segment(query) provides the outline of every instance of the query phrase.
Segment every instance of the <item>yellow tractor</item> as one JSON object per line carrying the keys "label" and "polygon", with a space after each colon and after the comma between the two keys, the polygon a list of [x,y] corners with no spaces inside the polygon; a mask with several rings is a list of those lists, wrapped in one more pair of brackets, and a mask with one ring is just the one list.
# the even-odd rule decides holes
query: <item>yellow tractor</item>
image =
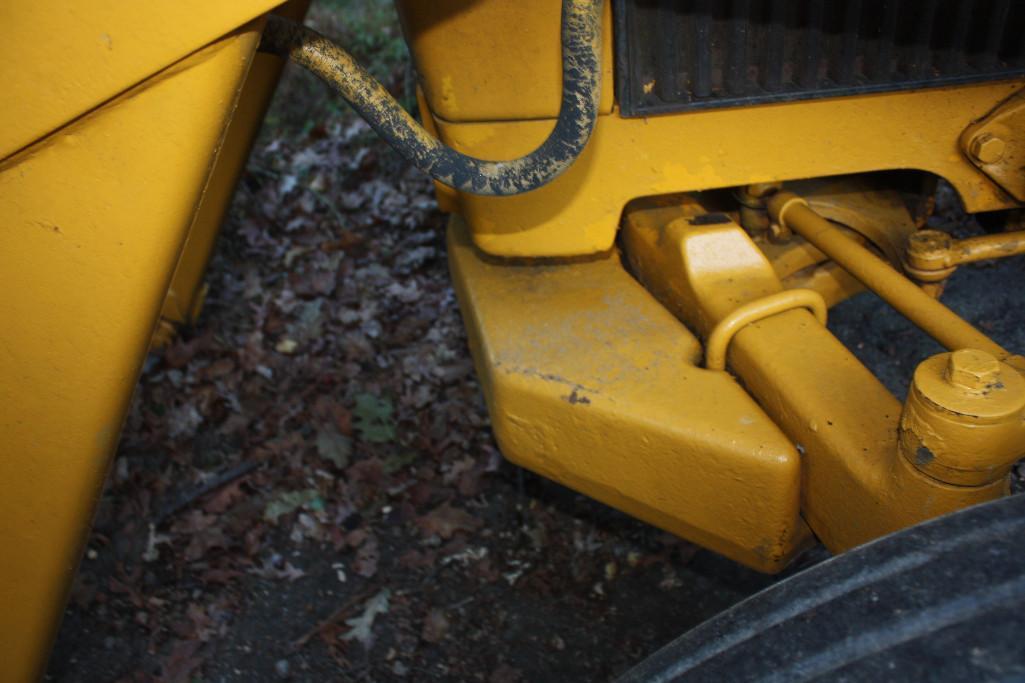
{"label": "yellow tractor", "polygon": [[[0,663],[4,680],[30,680],[41,673],[146,350],[199,314],[203,277],[214,239],[285,59],[316,72],[401,154],[436,180],[439,206],[449,213],[449,263],[497,440],[506,458],[674,534],[763,572],[777,573],[816,541],[842,556],[819,573],[704,626],[638,669],[630,680],[738,679],[772,670],[790,681],[868,661],[859,681],[885,670],[912,677],[935,625],[988,634],[977,622],[1002,606],[1025,602],[1021,552],[991,553],[1025,527],[1025,507],[1008,493],[1010,469],[1025,453],[1025,360],[955,314],[938,299],[948,278],[963,263],[1025,254],[1025,3],[1008,0],[396,0],[418,79],[419,123],[340,47],[302,25],[303,1],[94,3],[14,0],[0,8],[0,321]],[[829,307],[865,290],[877,295],[948,349],[917,364],[903,404],[826,328]],[[889,616],[870,628],[852,619],[870,598],[826,605],[919,572],[919,588],[876,593],[910,601],[929,587],[936,602],[909,607],[919,621]],[[986,214],[1005,229],[962,240],[926,227],[938,182],[950,186],[968,213]],[[827,642],[817,655],[791,646],[798,621]],[[883,665],[879,637],[920,647]],[[1008,640],[1004,661],[1004,675],[1022,671],[1021,645]],[[972,567],[932,576],[929,563],[958,567],[974,552]]]}

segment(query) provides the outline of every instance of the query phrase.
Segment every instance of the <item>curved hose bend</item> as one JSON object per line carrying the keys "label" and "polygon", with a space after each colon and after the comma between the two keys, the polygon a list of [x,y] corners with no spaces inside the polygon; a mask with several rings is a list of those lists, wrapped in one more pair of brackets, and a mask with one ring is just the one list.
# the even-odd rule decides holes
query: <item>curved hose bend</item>
{"label": "curved hose bend", "polygon": [[506,161],[487,161],[467,156],[446,146],[423,129],[351,55],[312,29],[273,15],[269,16],[259,49],[288,58],[307,68],[336,89],[379,135],[418,168],[440,182],[463,192],[481,195],[514,195],[535,189],[553,180],[570,166],[586,146],[596,121],[600,95],[601,0],[563,0],[561,34],[563,86],[559,115],[553,130],[540,146],[526,156]]}

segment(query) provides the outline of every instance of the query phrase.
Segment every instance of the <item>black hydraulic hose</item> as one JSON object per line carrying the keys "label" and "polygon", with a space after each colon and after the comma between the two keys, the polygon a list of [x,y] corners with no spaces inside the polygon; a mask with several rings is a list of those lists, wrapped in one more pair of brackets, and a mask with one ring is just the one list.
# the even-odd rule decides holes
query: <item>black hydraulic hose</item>
{"label": "black hydraulic hose", "polygon": [[312,29],[274,15],[269,16],[259,49],[288,58],[310,70],[338,91],[370,126],[409,161],[435,179],[460,191],[480,195],[513,195],[533,190],[555,179],[574,162],[587,144],[596,120],[600,95],[600,67],[602,0],[563,0],[561,34],[563,80],[561,106],[554,129],[540,146],[526,156],[506,161],[491,161],[474,158],[455,151],[432,136],[407,113],[382,86],[345,51]]}

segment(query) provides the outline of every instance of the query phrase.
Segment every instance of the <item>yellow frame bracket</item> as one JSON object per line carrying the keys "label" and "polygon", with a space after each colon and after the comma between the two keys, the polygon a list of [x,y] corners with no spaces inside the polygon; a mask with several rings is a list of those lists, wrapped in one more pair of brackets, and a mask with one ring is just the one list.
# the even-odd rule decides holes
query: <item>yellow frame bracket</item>
{"label": "yellow frame bracket", "polygon": [[[722,366],[728,345],[731,372],[801,453],[801,514],[821,541],[833,552],[840,552],[893,531],[960,508],[1006,494],[1006,466],[1022,438],[1003,419],[1020,405],[1011,401],[992,428],[1001,435],[996,455],[986,454],[980,467],[974,459],[980,451],[979,404],[991,405],[987,397],[963,408],[971,416],[952,426],[950,409],[927,413],[914,407],[911,419],[901,404],[849,350],[803,307],[782,306],[752,325],[746,309],[763,310],[785,291],[769,260],[739,225],[717,219],[711,208],[681,198],[671,207],[654,200],[638,201],[624,217],[623,248],[635,276],[689,327],[706,336],[706,367]],[[940,305],[829,221],[812,212],[801,197],[782,191],[767,202],[771,219],[790,225],[792,230],[873,288],[899,302],[907,288],[936,305]],[[938,462],[961,478],[954,483],[939,479],[933,471],[923,473],[920,461]],[[688,426],[711,429],[688,416]],[[726,379],[728,373],[705,371]],[[808,216],[817,217],[813,227],[808,224]]]}
{"label": "yellow frame bracket", "polygon": [[960,138],[961,149],[967,159],[983,173],[1020,202],[1025,201],[1025,176],[1021,171],[1025,157],[1025,145],[1020,131],[1025,120],[1025,90],[1019,90],[979,121],[967,127]]}
{"label": "yellow frame bracket", "polygon": [[846,236],[839,228],[810,208],[806,200],[789,192],[779,192],[768,201],[769,217],[802,237],[829,257],[877,295],[942,345],[951,350],[970,348],[986,351],[1001,360],[1008,358],[1010,353],[937,300],[933,298],[867,248]]}
{"label": "yellow frame bracket", "polygon": [[469,229],[461,217],[453,217],[449,229],[448,255],[454,283],[497,441],[504,455],[512,461],[668,531],[764,572],[776,573],[808,545],[812,537],[800,514],[801,457],[795,445],[731,376],[699,367],[702,349],[698,339],[628,273],[616,253],[573,264],[501,264],[482,256],[472,245]]}
{"label": "yellow frame bracket", "polygon": [[708,337],[706,344],[706,368],[710,370],[725,370],[728,346],[736,334],[746,326],[774,315],[798,308],[808,308],[824,327],[827,321],[827,305],[821,294],[809,289],[793,289],[772,294],[748,303],[738,308],[724,318],[717,324]]}
{"label": "yellow frame bracket", "polygon": [[[43,135],[0,163],[0,319],[11,322],[0,334],[0,430],[4,451],[0,461],[0,614],[0,680],[33,681],[41,677],[94,511],[174,268],[200,206],[260,38],[261,23],[251,18],[265,8],[254,2],[234,10],[223,2],[199,11],[198,3],[153,3],[154,22],[128,21],[138,3],[90,3],[88,12],[61,11],[47,3],[14,3],[15,22],[0,25],[4,37],[49,45],[53,55],[70,55],[66,63],[101,64],[92,70],[53,71],[52,87],[75,95],[60,103],[26,93],[18,96],[0,76],[10,106],[0,112],[0,131],[17,130],[6,125],[21,120],[66,124],[55,130],[21,128],[25,134]],[[101,101],[86,113],[78,84],[100,80],[107,89],[94,91]],[[87,26],[60,24],[57,18],[96,18],[94,38],[66,42],[89,32]],[[42,65],[21,54],[15,62],[29,72]],[[101,29],[113,36],[113,45],[92,46]],[[148,63],[147,74],[127,68]]]}

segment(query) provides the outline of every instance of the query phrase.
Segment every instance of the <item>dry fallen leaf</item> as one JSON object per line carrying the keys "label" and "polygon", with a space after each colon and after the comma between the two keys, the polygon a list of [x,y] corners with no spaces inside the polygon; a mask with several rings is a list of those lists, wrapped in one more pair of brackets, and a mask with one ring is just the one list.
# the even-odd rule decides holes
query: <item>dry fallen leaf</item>
{"label": "dry fallen leaf", "polygon": [[156,680],[160,683],[188,683],[191,679],[191,675],[202,665],[204,658],[196,655],[202,643],[198,640],[178,641],[174,644],[169,655],[162,664],[162,673]]}
{"label": "dry fallen leaf", "polygon": [[275,346],[275,350],[282,354],[289,355],[295,353],[298,347],[298,342],[290,338],[282,338]]}
{"label": "dry fallen leaf", "polygon": [[451,507],[447,501],[426,515],[419,517],[416,522],[425,536],[437,535],[444,539],[449,539],[458,531],[472,532],[481,526],[482,522],[462,509]]}
{"label": "dry fallen leaf", "polygon": [[273,579],[286,579],[291,582],[293,582],[307,575],[304,571],[294,566],[288,561],[282,562],[280,556],[275,555],[264,560],[262,566],[256,569],[250,570],[251,573],[262,578]]}
{"label": "dry fallen leaf", "polygon": [[299,491],[287,491],[279,494],[277,498],[268,502],[264,512],[264,520],[277,524],[281,516],[288,514],[303,506],[308,505],[315,508],[324,506],[319,496],[319,492],[315,489],[306,489]]}
{"label": "dry fallen leaf", "polygon": [[231,544],[223,529],[217,526],[212,526],[201,531],[195,533],[191,536],[184,555],[186,561],[191,562],[198,560],[206,555],[208,551],[214,548],[227,548]]}
{"label": "dry fallen leaf", "polygon": [[445,615],[444,611],[438,608],[433,608],[428,613],[424,621],[421,637],[424,641],[435,644],[441,642],[445,637],[450,627],[450,623]]}
{"label": "dry fallen leaf", "polygon": [[379,556],[378,541],[372,534],[359,548],[352,566],[354,571],[358,574],[366,578],[370,578],[376,574]]}
{"label": "dry fallen leaf", "polygon": [[489,683],[516,683],[522,680],[522,673],[520,670],[503,663],[498,665],[489,678]]}
{"label": "dry fallen leaf", "polygon": [[343,469],[348,465],[352,450],[352,442],[350,438],[340,433],[333,425],[319,430],[315,441],[319,456],[331,462],[339,469]]}
{"label": "dry fallen leaf", "polygon": [[377,616],[388,612],[389,606],[390,590],[384,588],[367,602],[363,612],[360,616],[347,620],[346,624],[351,627],[349,632],[341,636],[341,640],[358,640],[366,650],[370,650],[373,640],[372,627]]}
{"label": "dry fallen leaf", "polygon": [[227,484],[207,497],[206,501],[203,505],[203,510],[209,513],[216,514],[222,514],[234,505],[239,501],[244,498],[246,494],[240,489],[243,479],[239,479]]}

